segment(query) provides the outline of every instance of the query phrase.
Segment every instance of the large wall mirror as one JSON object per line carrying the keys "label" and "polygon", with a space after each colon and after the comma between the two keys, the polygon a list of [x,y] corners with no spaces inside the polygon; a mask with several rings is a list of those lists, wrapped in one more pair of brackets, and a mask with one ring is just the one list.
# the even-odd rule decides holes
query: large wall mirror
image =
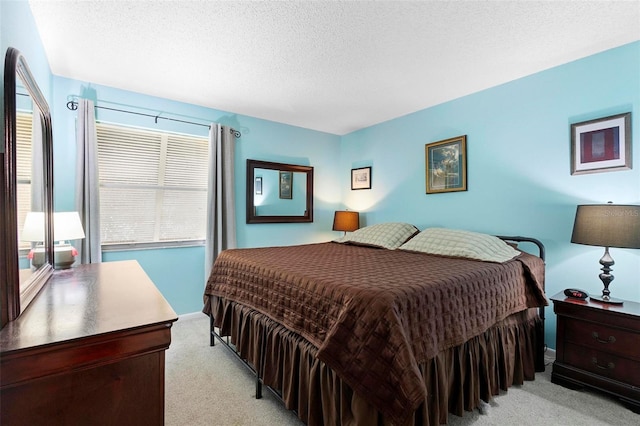
{"label": "large wall mirror", "polygon": [[313,222],[313,167],[309,166],[286,164],[248,159],[247,164],[246,211],[246,223],[280,223]]}
{"label": "large wall mirror", "polygon": [[13,48],[8,48],[5,58],[4,77],[4,147],[2,154],[0,182],[4,192],[0,200],[0,241],[3,251],[0,261],[0,305],[1,327],[17,318],[43,287],[53,272],[53,164],[51,115],[48,105],[21,53]]}

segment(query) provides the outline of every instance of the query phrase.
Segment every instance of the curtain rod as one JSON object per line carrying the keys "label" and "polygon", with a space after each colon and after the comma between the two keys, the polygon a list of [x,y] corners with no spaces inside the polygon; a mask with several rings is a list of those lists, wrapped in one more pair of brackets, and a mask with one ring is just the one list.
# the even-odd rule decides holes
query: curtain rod
{"label": "curtain rod", "polygon": [[[155,119],[156,125],[159,119],[167,120],[177,122],[205,127],[210,128],[210,125],[198,123],[194,122],[155,115],[131,111],[107,107],[102,106],[94,105],[94,108],[97,108],[136,115],[150,117]],[[77,101],[72,100],[66,103],[67,108],[74,111],[78,109]],[[241,138],[241,132],[230,127],[229,130],[236,138]]]}

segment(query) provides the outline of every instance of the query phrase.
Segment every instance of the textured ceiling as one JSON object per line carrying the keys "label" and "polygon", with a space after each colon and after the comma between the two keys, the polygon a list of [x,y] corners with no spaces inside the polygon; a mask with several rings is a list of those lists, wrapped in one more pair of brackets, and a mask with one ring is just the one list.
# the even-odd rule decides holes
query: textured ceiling
{"label": "textured ceiling", "polygon": [[618,46],[640,39],[640,1],[366,1],[354,2],[332,1],[120,1],[29,0],[53,74],[56,75],[341,135]]}

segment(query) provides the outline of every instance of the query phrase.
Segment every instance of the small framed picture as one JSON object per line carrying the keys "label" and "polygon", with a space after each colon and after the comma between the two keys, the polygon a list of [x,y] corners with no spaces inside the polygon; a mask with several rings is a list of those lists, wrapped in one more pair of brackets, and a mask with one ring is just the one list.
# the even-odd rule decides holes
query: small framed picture
{"label": "small framed picture", "polygon": [[254,185],[256,195],[262,195],[263,191],[262,190],[262,177],[258,176],[260,177],[255,177],[255,187]]}
{"label": "small framed picture", "polygon": [[467,185],[466,135],[424,145],[425,147],[426,177],[426,194],[462,191],[467,191]]}
{"label": "small framed picture", "polygon": [[293,172],[289,171],[279,171],[279,199],[292,199],[292,189],[293,181],[292,183],[293,176]]}
{"label": "small framed picture", "polygon": [[631,112],[578,123],[571,124],[571,174],[575,175],[602,172],[628,170],[632,168],[631,149]]}
{"label": "small framed picture", "polygon": [[362,168],[351,169],[351,189],[354,190],[367,189],[371,189],[371,167],[364,167]]}

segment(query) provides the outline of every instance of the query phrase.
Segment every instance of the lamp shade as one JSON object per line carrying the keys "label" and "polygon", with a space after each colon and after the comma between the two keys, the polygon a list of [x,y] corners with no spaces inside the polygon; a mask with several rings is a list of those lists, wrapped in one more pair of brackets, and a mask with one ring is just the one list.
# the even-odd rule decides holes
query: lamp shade
{"label": "lamp shade", "polygon": [[21,241],[38,242],[43,242],[44,240],[45,217],[43,212],[27,212],[24,224],[20,238]]}
{"label": "lamp shade", "polygon": [[359,228],[359,213],[354,211],[336,211],[334,215],[333,228],[331,228],[335,231],[353,232]]}
{"label": "lamp shade", "polygon": [[640,248],[640,205],[633,205],[599,204],[601,205],[581,205],[577,206],[571,243],[605,247],[632,248],[636,249]]}
{"label": "lamp shade", "polygon": [[85,236],[78,212],[54,212],[53,222],[54,220],[54,241],[66,241],[86,238]]}
{"label": "lamp shade", "polygon": [[[54,212],[53,218],[54,236],[54,241],[60,241],[73,240],[85,238],[85,236],[78,212]],[[44,212],[28,212],[26,217],[21,239],[23,241],[40,242],[44,241]]]}

